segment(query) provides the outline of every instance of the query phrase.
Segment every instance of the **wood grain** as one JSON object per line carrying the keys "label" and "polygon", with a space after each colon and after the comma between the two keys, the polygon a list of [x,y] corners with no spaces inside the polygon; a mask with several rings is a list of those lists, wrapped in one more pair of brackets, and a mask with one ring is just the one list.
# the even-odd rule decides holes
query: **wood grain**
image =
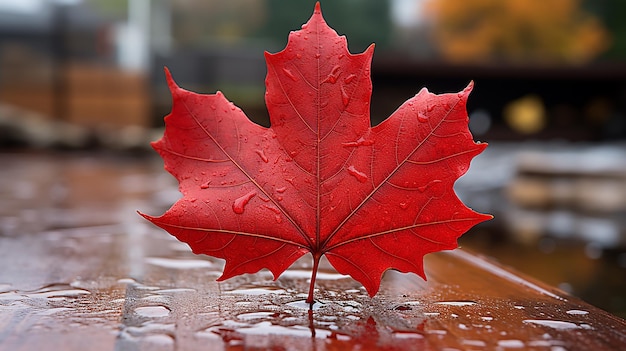
{"label": "wood grain", "polygon": [[187,246],[145,222],[135,210],[156,213],[172,202],[177,192],[173,180],[163,176],[158,162],[89,156],[1,155],[0,189],[0,350],[344,350],[438,350],[447,348],[465,350],[517,349],[540,350],[615,350],[626,349],[626,322],[567,294],[501,266],[480,255],[461,249],[426,256],[427,283],[414,275],[387,271],[379,293],[371,299],[359,283],[332,270],[324,261],[318,277],[317,303],[311,312],[305,303],[311,258],[306,255],[276,281],[267,270],[217,283],[223,265],[221,261],[191,254]]}

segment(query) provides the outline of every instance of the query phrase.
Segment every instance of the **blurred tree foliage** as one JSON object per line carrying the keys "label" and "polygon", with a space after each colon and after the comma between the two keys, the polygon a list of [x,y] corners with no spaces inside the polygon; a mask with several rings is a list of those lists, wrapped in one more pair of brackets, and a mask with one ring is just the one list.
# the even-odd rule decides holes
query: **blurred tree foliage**
{"label": "blurred tree foliage", "polygon": [[[385,47],[389,43],[392,30],[392,25],[389,7],[389,0],[328,0],[320,2],[322,11],[327,23],[341,35],[345,35],[348,39],[349,48],[351,52],[362,52],[372,43],[376,43],[377,47]],[[300,25],[306,22],[311,15],[316,1],[266,0],[267,7],[265,24],[257,35],[261,37],[270,38],[284,47],[289,31],[300,29]]]}
{"label": "blurred tree foliage", "polygon": [[432,18],[434,40],[442,56],[451,62],[497,62],[520,63],[583,63],[591,61],[609,48],[611,39],[607,30],[599,19],[583,9],[579,0],[476,0],[470,1],[448,0],[431,0],[427,3],[426,11]]}
{"label": "blurred tree foliage", "polygon": [[[222,43],[235,43],[254,39],[269,42],[273,50],[278,50],[284,46],[290,31],[298,29],[311,15],[316,1],[270,0],[175,0],[171,3],[173,39],[179,45],[185,47],[198,47],[213,45],[216,41]],[[339,34],[345,34],[349,39],[350,50],[360,52],[373,42],[382,47],[389,41],[392,29],[389,11],[389,0],[327,0],[320,3],[327,22],[336,28]]]}
{"label": "blurred tree foliage", "polygon": [[586,9],[602,18],[604,23],[612,34],[611,46],[603,56],[606,58],[616,60],[626,60],[626,1],[622,0],[588,0],[583,3]]}
{"label": "blurred tree foliage", "polygon": [[265,5],[263,1],[253,0],[174,0],[171,5],[172,27],[172,36],[176,45],[184,47],[200,47],[213,45],[217,41],[223,43],[233,43],[245,40],[250,37],[262,27],[265,15]]}
{"label": "blurred tree foliage", "polygon": [[84,0],[85,3],[97,10],[101,13],[111,17],[120,18],[124,18],[127,16],[128,2],[130,0]]}

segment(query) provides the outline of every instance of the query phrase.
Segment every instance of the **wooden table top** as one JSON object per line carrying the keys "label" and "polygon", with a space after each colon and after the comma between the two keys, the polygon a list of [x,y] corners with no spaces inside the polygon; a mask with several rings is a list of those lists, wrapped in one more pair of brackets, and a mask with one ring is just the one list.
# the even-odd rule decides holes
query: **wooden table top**
{"label": "wooden table top", "polygon": [[188,247],[142,219],[135,210],[158,214],[177,197],[175,184],[156,161],[89,156],[0,155],[0,266],[0,350],[347,350],[455,350],[626,350],[626,322],[565,293],[507,269],[481,256],[461,249],[426,256],[427,283],[416,276],[389,271],[385,275],[379,294],[371,299],[359,283],[337,273],[325,262],[319,273],[314,310],[304,303],[308,289],[311,260],[307,255],[275,281],[267,270],[218,283],[214,280],[221,274],[222,261],[192,254]]}

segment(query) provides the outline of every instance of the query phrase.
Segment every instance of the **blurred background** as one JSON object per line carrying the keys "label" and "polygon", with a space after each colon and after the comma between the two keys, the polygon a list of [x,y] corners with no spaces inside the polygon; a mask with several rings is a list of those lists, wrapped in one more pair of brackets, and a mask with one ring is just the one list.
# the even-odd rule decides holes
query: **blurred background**
{"label": "blurred background", "polygon": [[[361,52],[372,42],[377,43],[373,63],[372,124],[377,124],[424,86],[436,93],[461,91],[472,79],[476,85],[468,103],[470,127],[476,139],[489,142],[491,147],[475,160],[469,173],[457,183],[457,192],[473,209],[494,214],[495,218],[462,237],[461,244],[626,318],[626,20],[626,2],[619,0],[321,0],[325,19],[340,34],[347,36],[351,52]],[[172,104],[162,71],[167,65],[182,88],[211,94],[219,89],[257,123],[269,125],[264,103],[265,51],[276,52],[285,47],[289,31],[298,29],[310,17],[315,1],[261,0],[0,0],[0,166],[4,157],[61,154],[65,157],[116,157],[148,163],[159,162],[148,144],[162,135],[163,119]],[[16,213],[7,200],[0,200],[0,236],[15,232],[24,216]],[[51,196],[65,196],[89,178],[66,171],[61,194],[52,184]],[[5,188],[4,199],[18,196],[40,201],[28,184]],[[2,183],[15,182],[21,171],[3,172]],[[175,191],[175,182],[166,183]]]}

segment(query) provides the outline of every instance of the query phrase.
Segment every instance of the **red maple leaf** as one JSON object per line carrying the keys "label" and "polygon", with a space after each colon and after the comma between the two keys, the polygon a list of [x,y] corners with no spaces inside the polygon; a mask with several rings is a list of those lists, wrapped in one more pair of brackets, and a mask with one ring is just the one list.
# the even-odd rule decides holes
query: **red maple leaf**
{"label": "red maple leaf", "polygon": [[313,288],[320,258],[324,255],[338,272],[349,275],[361,283],[372,297],[377,293],[383,273],[388,269],[417,273],[424,278],[423,257],[426,253],[457,248],[457,238],[475,224],[491,218],[468,209],[453,192],[453,183],[468,170],[470,160],[487,146],[474,142],[468,128],[466,103],[472,84],[460,93],[436,95],[424,89],[397,109],[386,121],[370,128],[369,107],[371,92],[370,66],[374,45],[356,56],[348,52],[346,40],[325,23],[318,3],[310,20],[300,30],[290,33],[287,48],[276,54],[267,53],[266,101],[272,127],[266,128],[252,123],[241,110],[221,94],[203,95],[180,89],[166,69],[167,81],[173,96],[172,112],[165,118],[166,128],[163,138],[152,144],[164,159],[166,169],[178,179],[182,197],[161,217],[143,216],[190,246],[195,253],[226,259],[221,280],[267,267],[276,278],[300,257],[310,251],[314,262],[308,302],[313,302]]}

